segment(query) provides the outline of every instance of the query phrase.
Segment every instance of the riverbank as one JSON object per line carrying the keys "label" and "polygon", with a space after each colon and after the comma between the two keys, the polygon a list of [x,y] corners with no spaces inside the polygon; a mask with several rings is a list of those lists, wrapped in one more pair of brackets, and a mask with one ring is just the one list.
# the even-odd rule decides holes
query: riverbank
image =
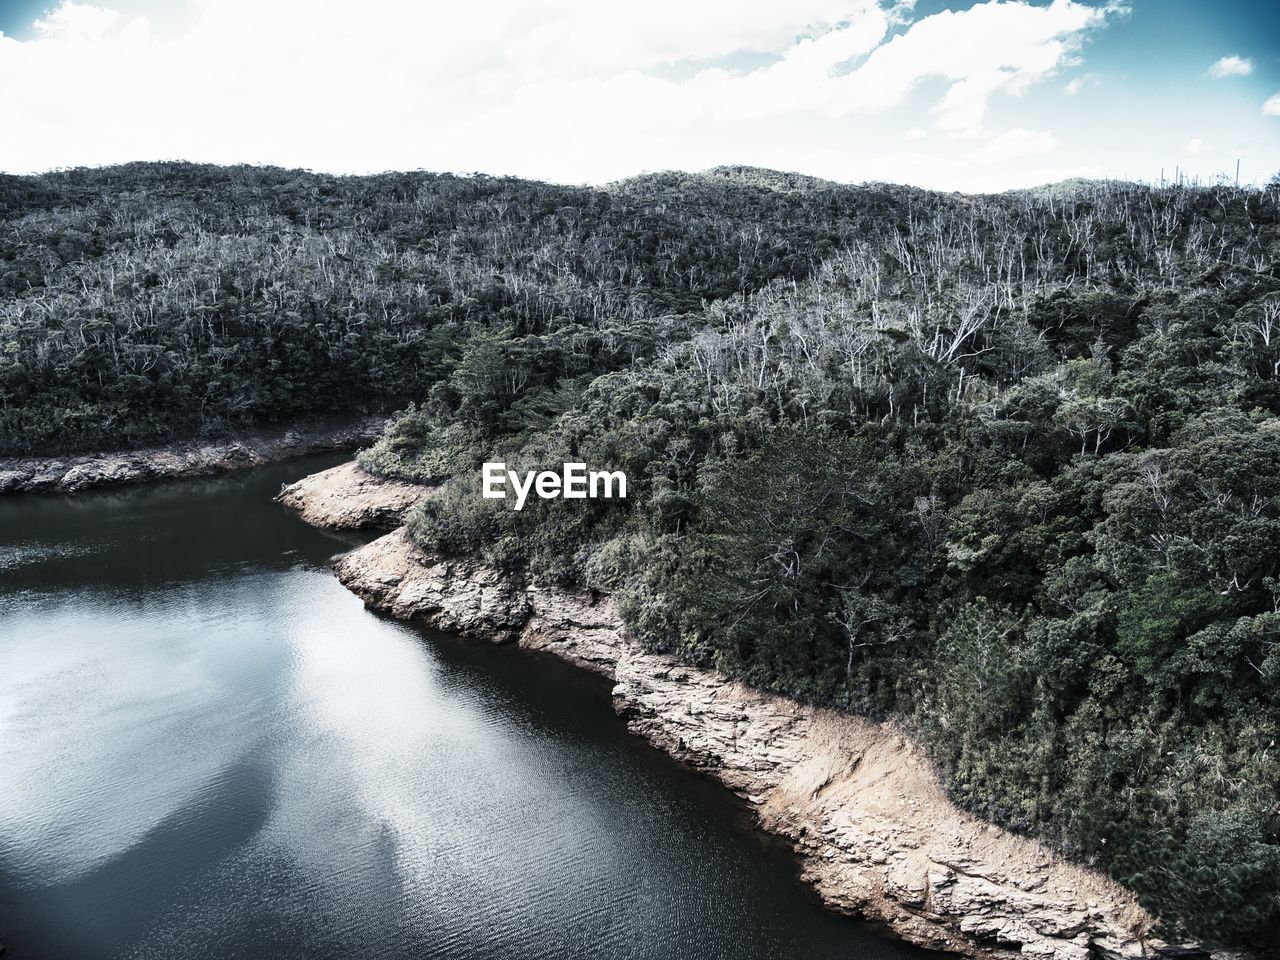
{"label": "riverbank", "polygon": [[[1153,921],[1130,892],[1097,872],[1067,861],[1042,845],[979,820],[951,804],[922,752],[894,726],[797,704],[642,648],[630,639],[611,601],[502,574],[473,562],[440,560],[423,553],[401,527],[337,560],[337,577],[373,610],[468,637],[546,651],[614,680],[613,704],[630,729],[684,762],[721,780],[753,806],[761,826],[790,840],[803,861],[803,875],[832,909],[883,923],[905,939],[926,947],[974,956],[1043,958],[1049,960],[1159,956],[1165,945],[1151,936]],[[289,502],[305,511],[308,500],[325,501],[327,521],[338,519],[333,507],[345,501],[360,506],[349,522],[368,526],[370,500],[377,499],[377,480],[349,465],[307,478]],[[403,491],[398,491],[383,520],[403,517]]]}
{"label": "riverbank", "polygon": [[276,501],[299,512],[303,520],[313,525],[337,529],[357,529],[375,527],[391,528],[399,525],[407,511],[430,493],[431,488],[415,484],[384,480],[367,473],[354,461],[314,474],[283,488]]}
{"label": "riverbank", "polygon": [[379,416],[333,424],[304,425],[213,441],[188,442],[130,451],[97,453],[61,457],[0,459],[0,493],[47,492],[71,493],[95,487],[115,486],[216,474],[317,453],[351,450],[373,443],[380,436],[387,418]]}

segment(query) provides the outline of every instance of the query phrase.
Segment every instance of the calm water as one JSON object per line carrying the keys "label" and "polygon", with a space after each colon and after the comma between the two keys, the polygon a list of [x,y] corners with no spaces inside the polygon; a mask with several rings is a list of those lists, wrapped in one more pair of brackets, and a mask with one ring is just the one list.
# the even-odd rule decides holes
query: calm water
{"label": "calm water", "polygon": [[335,461],[328,457],[217,479],[72,498],[0,498],[0,937],[14,958],[345,958],[781,957],[915,960],[926,955],[824,911],[798,880],[787,852],[751,831],[745,814],[728,793],[626,734],[602,682],[546,657],[437,637],[370,615],[327,571],[327,560],[353,543],[310,528],[269,501],[280,484]]}

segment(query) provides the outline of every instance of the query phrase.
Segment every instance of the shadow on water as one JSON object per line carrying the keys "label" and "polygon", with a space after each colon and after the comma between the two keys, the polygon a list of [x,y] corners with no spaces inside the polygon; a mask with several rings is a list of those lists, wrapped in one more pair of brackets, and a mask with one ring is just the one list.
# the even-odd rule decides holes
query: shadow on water
{"label": "shadow on water", "polygon": [[78,497],[0,498],[0,803],[0,937],[14,958],[421,958],[551,960],[565,957],[914,960],[926,954],[822,909],[784,844],[752,829],[750,813],[727,790],[629,735],[611,708],[607,682],[547,656],[443,637],[373,616],[328,573],[328,559],[357,542],[309,528],[270,500],[281,484],[341,458],[313,458],[238,475]]}
{"label": "shadow on water", "polygon": [[232,854],[262,828],[270,812],[270,767],[252,758],[229,767],[193,799],[152,827],[139,841],[73,881],[42,889],[28,918],[31,930],[40,932],[39,954],[57,957],[110,955],[136,935],[137,920],[187,879],[193,864],[216,863]]}

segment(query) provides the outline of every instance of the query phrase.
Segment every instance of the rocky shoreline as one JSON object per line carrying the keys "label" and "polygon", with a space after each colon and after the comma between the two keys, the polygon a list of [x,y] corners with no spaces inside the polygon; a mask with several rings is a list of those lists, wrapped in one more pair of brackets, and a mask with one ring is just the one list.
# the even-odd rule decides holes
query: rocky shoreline
{"label": "rocky shoreline", "polygon": [[317,453],[351,450],[371,444],[379,438],[387,418],[379,416],[333,425],[304,426],[217,441],[195,442],[120,452],[108,452],[60,457],[0,459],[0,493],[47,492],[71,493],[95,487],[116,486],[221,473]]}
{"label": "rocky shoreline", "polygon": [[285,486],[275,500],[299,512],[303,520],[313,525],[335,529],[356,529],[374,527],[392,528],[399,525],[408,510],[431,492],[431,488],[413,484],[383,480],[366,473],[354,460]]}
{"label": "rocky shoreline", "polygon": [[[907,940],[925,947],[973,956],[1077,960],[1211,955],[1201,948],[1171,947],[1151,937],[1153,921],[1127,890],[1095,871],[1067,861],[1047,848],[968,815],[950,803],[924,755],[895,727],[766,695],[716,673],[646,650],[630,639],[610,600],[512,577],[469,561],[444,561],[423,553],[402,527],[336,560],[338,578],[373,610],[483,641],[510,642],[552,653],[613,680],[613,706],[633,731],[694,768],[716,777],[751,804],[764,828],[789,839],[802,859],[804,877],[834,910],[881,922]],[[389,485],[383,510],[376,509],[380,481],[347,464],[288,487],[281,500],[330,525],[367,526],[399,522],[410,504],[404,485]]]}

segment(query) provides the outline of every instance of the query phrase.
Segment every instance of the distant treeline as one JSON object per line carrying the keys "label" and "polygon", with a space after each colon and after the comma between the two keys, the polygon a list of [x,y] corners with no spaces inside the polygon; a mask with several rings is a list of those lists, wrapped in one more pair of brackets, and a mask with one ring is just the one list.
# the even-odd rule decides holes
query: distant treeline
{"label": "distant treeline", "polygon": [[[407,403],[404,414],[362,462],[374,472],[446,485],[411,517],[411,533],[428,548],[614,593],[642,641],[791,696],[908,724],[928,747],[951,794],[964,807],[1109,871],[1164,920],[1168,932],[1269,951],[1280,936],[1280,191],[1077,183],[994,196],[945,195],[892,186],[851,187],[747,168],[644,177],[599,189],[413,174],[347,179],[273,170],[154,165],[0,181],[0,436],[8,452],[126,444],[313,412]],[[576,460],[628,473],[628,500],[530,501],[522,512],[479,496],[480,463],[500,459],[518,471]]]}
{"label": "distant treeline", "polygon": [[[577,376],[613,369],[652,347],[651,321],[761,287],[774,278],[799,278],[857,234],[861,221],[891,216],[907,197],[899,191],[777,191],[724,180],[707,184],[677,175],[648,178],[605,191],[486,177],[402,174],[347,179],[269,168],[136,164],[31,177],[0,177],[0,455],[58,453],[143,444],[314,414],[388,407],[422,397],[456,369],[465,342],[477,335],[530,343],[527,338],[554,338]],[[511,390],[536,390],[560,373],[547,370]]]}

